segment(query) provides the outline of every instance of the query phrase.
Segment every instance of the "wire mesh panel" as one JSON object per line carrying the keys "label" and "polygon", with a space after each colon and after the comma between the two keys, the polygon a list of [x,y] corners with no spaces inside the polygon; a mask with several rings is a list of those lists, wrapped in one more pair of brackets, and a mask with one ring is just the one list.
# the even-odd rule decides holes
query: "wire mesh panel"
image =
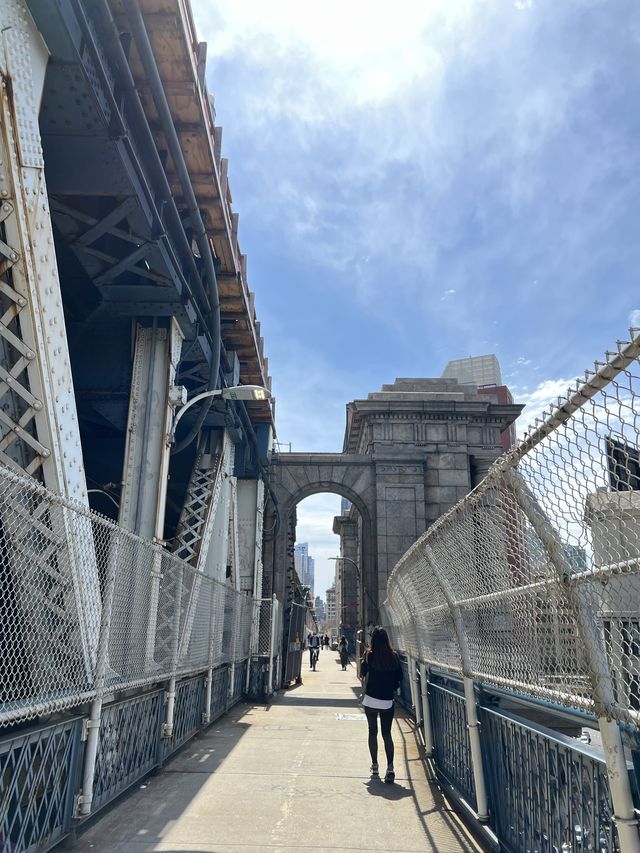
{"label": "wire mesh panel", "polygon": [[560,400],[530,431],[514,450],[497,460],[481,484],[428,530],[398,562],[389,581],[384,613],[397,644],[419,661],[462,672],[462,649],[466,657],[464,675],[636,725],[640,720],[640,416],[638,412],[640,335],[631,341],[623,343]]}
{"label": "wire mesh panel", "polygon": [[271,598],[260,599],[259,633],[258,638],[257,652],[258,656],[268,656],[271,654],[272,632],[272,623],[273,601]]}
{"label": "wire mesh panel", "polygon": [[100,808],[135,781],[150,771],[158,762],[158,749],[164,705],[164,691],[159,690],[103,707],[94,778],[93,809]]}
{"label": "wire mesh panel", "polygon": [[[32,481],[1,467],[0,472],[0,634],[0,696],[2,718],[5,722],[34,717],[43,710],[59,710],[91,695],[98,633],[101,615],[100,588],[83,584],[79,572],[84,560],[92,576],[95,569],[94,532],[89,513],[76,513]],[[104,551],[108,537],[97,535],[96,544]],[[70,530],[76,543],[75,553],[71,553],[68,546]]]}
{"label": "wire mesh panel", "polygon": [[489,760],[485,764],[492,808],[492,823],[504,849],[516,853],[523,850],[535,850],[541,853],[553,853],[557,851],[588,850],[609,853],[619,850],[604,760],[571,739],[489,708],[481,708],[480,713]]}
{"label": "wire mesh panel", "polygon": [[[70,707],[94,699],[99,679],[97,649],[106,644],[104,684],[108,690],[127,689],[247,659],[249,653],[254,599],[225,583],[214,580],[164,549],[129,532],[101,516],[49,492],[30,478],[0,466],[0,652],[0,726]],[[80,567],[88,578],[78,577]]]}
{"label": "wire mesh panel", "polygon": [[0,740],[0,850],[5,851],[21,851],[47,849],[66,834],[71,827],[74,794],[78,783],[78,762],[83,721],[76,719],[40,728]]}

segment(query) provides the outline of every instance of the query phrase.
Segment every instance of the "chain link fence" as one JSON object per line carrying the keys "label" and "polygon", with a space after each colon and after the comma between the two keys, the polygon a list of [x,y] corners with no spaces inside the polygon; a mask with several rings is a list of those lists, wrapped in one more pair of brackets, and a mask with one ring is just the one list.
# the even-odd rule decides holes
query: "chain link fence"
{"label": "chain link fence", "polygon": [[640,721],[640,412],[638,404],[640,336],[636,336],[596,366],[532,428],[516,448],[496,461],[481,484],[433,525],[398,562],[390,578],[385,613],[398,645],[414,658],[473,678],[635,725]]}
{"label": "chain link fence", "polygon": [[0,465],[0,711],[0,726],[68,708],[92,699],[100,692],[131,688],[247,659],[249,653],[253,598],[199,572],[184,561],[93,512],[49,492],[28,477]]}

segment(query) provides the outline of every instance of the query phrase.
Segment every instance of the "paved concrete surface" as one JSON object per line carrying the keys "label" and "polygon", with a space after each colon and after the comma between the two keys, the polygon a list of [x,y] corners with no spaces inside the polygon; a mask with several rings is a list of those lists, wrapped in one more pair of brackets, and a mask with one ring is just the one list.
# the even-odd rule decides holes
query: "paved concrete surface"
{"label": "paved concrete surface", "polygon": [[394,724],[396,785],[370,780],[366,720],[357,702],[358,684],[353,665],[343,673],[334,652],[323,651],[317,672],[310,672],[306,658],[303,667],[304,685],[277,696],[269,706],[241,704],[188,744],[162,770],[135,788],[80,835],[73,850],[97,853],[143,853],[150,851],[185,853],[241,853],[289,853],[295,851],[350,853],[357,851],[469,853],[480,850],[440,792],[436,783],[427,777],[411,722],[402,718],[401,709]]}

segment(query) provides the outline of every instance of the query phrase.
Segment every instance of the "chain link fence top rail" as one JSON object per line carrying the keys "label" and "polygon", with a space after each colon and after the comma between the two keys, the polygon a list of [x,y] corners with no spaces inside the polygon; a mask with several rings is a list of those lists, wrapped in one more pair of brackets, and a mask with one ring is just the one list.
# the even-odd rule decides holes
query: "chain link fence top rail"
{"label": "chain link fence top rail", "polygon": [[240,660],[248,657],[253,599],[222,582],[207,577],[182,560],[98,514],[48,491],[29,477],[0,464],[0,727],[90,701],[99,691],[130,688]]}
{"label": "chain link fence top rail", "polygon": [[640,721],[640,346],[639,330],[632,330],[632,341],[622,342],[579,383],[531,428],[519,445],[496,461],[481,484],[443,516],[403,555],[391,574],[383,614],[397,644],[416,659],[484,681],[637,725]]}

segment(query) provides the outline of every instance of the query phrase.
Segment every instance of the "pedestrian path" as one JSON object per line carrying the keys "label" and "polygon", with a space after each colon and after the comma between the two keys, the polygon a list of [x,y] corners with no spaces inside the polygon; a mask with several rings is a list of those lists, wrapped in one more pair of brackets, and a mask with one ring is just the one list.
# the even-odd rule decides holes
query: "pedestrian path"
{"label": "pedestrian path", "polygon": [[100,853],[146,853],[152,851],[183,853],[262,853],[300,851],[350,853],[357,851],[467,853],[480,850],[444,799],[435,782],[427,779],[412,723],[399,715],[394,725],[396,785],[370,779],[366,721],[357,701],[359,687],[353,664],[343,673],[334,652],[322,651],[317,671],[310,671],[306,657],[303,666],[303,684],[274,698],[268,706],[241,704],[190,743],[158,773],[133,790],[79,836],[73,850]]}

